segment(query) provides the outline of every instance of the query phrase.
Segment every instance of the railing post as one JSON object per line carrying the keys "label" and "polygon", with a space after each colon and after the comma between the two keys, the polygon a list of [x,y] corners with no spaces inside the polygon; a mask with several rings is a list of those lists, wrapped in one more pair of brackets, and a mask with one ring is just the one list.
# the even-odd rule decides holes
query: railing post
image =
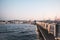
{"label": "railing post", "polygon": [[45,28],[46,30],[46,25],[47,25],[45,22]]}
{"label": "railing post", "polygon": [[56,36],[56,24],[54,24],[54,36]]}
{"label": "railing post", "polygon": [[50,30],[50,24],[48,24],[48,33]]}

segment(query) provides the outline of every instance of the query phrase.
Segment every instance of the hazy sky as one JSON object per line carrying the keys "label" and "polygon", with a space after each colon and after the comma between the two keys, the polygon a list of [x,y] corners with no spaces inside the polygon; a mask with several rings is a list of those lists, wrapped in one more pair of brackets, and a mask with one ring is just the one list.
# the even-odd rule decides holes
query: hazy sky
{"label": "hazy sky", "polygon": [[0,19],[6,19],[4,20],[9,19],[20,19],[18,20],[23,19],[52,19],[56,17],[54,16],[60,17],[60,0],[0,0]]}

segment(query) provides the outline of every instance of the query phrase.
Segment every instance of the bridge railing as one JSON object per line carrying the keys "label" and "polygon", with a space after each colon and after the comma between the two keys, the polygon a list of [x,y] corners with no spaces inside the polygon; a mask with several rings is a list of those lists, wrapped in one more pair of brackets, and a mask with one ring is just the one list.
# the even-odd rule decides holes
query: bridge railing
{"label": "bridge railing", "polygon": [[53,34],[55,37],[56,35],[56,23],[51,23],[39,22],[35,22],[38,24],[43,28],[47,30],[49,34],[50,33]]}

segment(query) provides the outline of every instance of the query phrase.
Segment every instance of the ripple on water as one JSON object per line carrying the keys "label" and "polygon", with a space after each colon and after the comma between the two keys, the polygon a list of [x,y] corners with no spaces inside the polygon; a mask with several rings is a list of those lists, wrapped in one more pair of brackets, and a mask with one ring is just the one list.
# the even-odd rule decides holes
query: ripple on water
{"label": "ripple on water", "polygon": [[0,39],[3,40],[37,40],[37,36],[35,31],[36,27],[36,26],[28,24],[8,24],[4,25],[0,25]]}

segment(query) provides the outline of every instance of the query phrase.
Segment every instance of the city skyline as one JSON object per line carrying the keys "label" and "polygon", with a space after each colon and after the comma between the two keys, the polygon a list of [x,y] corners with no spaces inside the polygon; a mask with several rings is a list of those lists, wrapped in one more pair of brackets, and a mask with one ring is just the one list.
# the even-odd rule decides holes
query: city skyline
{"label": "city skyline", "polygon": [[0,0],[0,19],[8,20],[11,19],[9,20],[14,19],[20,19],[18,20],[22,19],[25,20],[34,19],[38,20],[43,19],[54,19],[57,15],[57,18],[60,17],[60,0]]}

